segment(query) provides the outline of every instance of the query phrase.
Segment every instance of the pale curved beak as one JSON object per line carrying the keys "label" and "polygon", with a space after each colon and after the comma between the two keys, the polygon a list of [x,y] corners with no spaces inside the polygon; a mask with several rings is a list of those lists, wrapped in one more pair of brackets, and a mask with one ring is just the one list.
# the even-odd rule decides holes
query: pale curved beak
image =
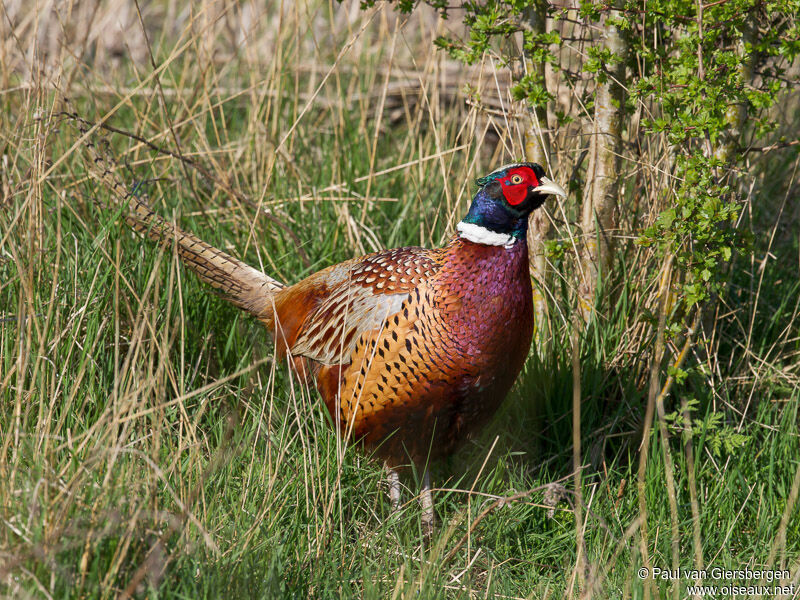
{"label": "pale curved beak", "polygon": [[533,189],[533,191],[541,194],[546,194],[560,196],[565,199],[567,198],[567,193],[562,187],[545,176],[540,179],[541,185]]}

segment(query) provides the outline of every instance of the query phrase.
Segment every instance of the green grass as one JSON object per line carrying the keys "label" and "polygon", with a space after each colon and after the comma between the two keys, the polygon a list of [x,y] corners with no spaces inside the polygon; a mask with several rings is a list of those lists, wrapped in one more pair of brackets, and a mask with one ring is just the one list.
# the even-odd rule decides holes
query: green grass
{"label": "green grass", "polygon": [[[505,406],[480,438],[434,469],[435,503],[441,524],[429,541],[422,535],[415,478],[407,479],[402,511],[391,515],[380,464],[337,439],[315,391],[295,382],[286,365],[274,363],[267,332],[196,280],[174,258],[121,226],[106,191],[90,178],[82,151],[68,152],[78,135],[67,121],[47,117],[57,93],[30,89],[2,96],[3,198],[0,219],[0,593],[9,597],[314,598],[579,598],[572,462],[571,267],[570,254],[552,258],[559,274],[551,288],[552,341],[534,350]],[[378,127],[373,108],[356,94],[381,90],[387,44],[374,43],[336,70],[314,103],[280,146],[305,104],[293,90],[314,91],[321,76],[299,75],[301,37],[289,27],[278,41],[284,53],[275,71],[257,68],[244,57],[202,73],[197,69],[199,50],[190,50],[165,72],[163,86],[176,95],[165,115],[153,90],[127,100],[110,122],[175,150],[168,125],[178,128],[181,151],[206,167],[217,182],[116,134],[108,139],[126,164],[122,177],[140,185],[157,212],[290,284],[319,268],[378,247],[442,243],[468,205],[472,179],[519,150],[509,135],[509,151],[488,152],[489,140],[462,126],[475,114],[452,106],[433,119],[412,111],[398,123]],[[672,430],[666,447],[675,466],[679,562],[673,565],[665,454],[654,427],[643,481],[649,563],[662,568],[707,566],[791,569],[794,582],[800,578],[798,330],[797,238],[788,233],[798,215],[755,202],[748,227],[754,233],[756,261],[773,252],[763,271],[744,256],[733,263],[727,293],[706,309],[704,328],[692,350],[690,376],[671,391],[666,411],[680,410],[681,400],[696,399],[690,459],[680,431]],[[580,340],[582,488],[586,594],[599,598],[643,598],[637,478],[654,329],[649,319],[656,260],[631,244],[620,245],[611,286],[614,298]],[[83,116],[96,121],[120,101],[90,92],[103,73],[91,70],[70,91]],[[218,183],[223,182],[267,209],[300,239],[310,264],[304,264],[292,236]],[[760,171],[764,197],[781,197],[795,180],[771,177],[771,164]],[[549,518],[542,486],[561,481],[568,493]],[[260,94],[209,93],[215,76],[233,89],[258,79]],[[119,76],[132,86],[150,72],[140,65]],[[699,518],[693,520],[689,473],[695,473]],[[655,597],[673,597],[671,582],[655,582]],[[489,508],[497,499],[537,489],[518,501]],[[724,447],[732,432],[743,436],[735,448]],[[559,222],[559,236],[567,241],[571,225]],[[699,527],[701,547],[693,546],[693,527]],[[365,176],[409,163],[385,175]]]}

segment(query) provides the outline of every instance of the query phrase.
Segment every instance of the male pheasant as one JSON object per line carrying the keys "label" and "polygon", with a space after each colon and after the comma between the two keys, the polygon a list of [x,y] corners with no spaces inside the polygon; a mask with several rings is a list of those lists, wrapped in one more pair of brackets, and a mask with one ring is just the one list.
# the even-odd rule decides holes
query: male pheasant
{"label": "male pheasant", "polygon": [[434,520],[427,462],[447,455],[494,414],[523,366],[531,344],[533,325],[532,294],[526,238],[529,214],[543,203],[548,194],[565,196],[564,190],[545,176],[542,166],[528,162],[507,165],[477,180],[478,190],[467,215],[456,227],[457,232],[442,249],[407,247],[374,253],[331,266],[287,288],[256,269],[166,222],[123,186],[111,165],[89,144],[99,177],[129,209],[125,221],[139,232],[170,249],[174,243],[183,262],[203,280],[223,293],[232,303],[257,317],[274,335],[278,357],[288,357],[302,376],[312,378],[337,428],[350,439],[357,440],[384,460],[390,472],[390,494],[393,506],[399,505],[399,482],[395,468],[412,462],[423,471],[422,505],[424,525],[431,526]]}

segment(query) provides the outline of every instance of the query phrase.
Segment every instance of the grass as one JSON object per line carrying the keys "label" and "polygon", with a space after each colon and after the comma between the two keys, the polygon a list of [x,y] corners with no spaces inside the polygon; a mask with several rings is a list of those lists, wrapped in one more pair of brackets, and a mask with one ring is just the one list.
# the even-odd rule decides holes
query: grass
{"label": "grass", "polygon": [[[422,536],[414,478],[407,480],[402,511],[391,515],[379,464],[337,439],[315,391],[296,383],[286,366],[274,363],[267,333],[184,271],[173,254],[152,246],[121,226],[107,194],[90,176],[73,127],[53,111],[61,91],[67,90],[83,116],[133,133],[200,164],[204,172],[119,134],[107,136],[132,186],[135,181],[159,213],[288,283],[358,253],[391,246],[441,244],[467,207],[474,177],[519,154],[517,123],[497,138],[484,113],[452,103],[433,81],[446,76],[448,65],[428,47],[433,28],[423,16],[396,29],[388,13],[377,11],[349,21],[326,3],[297,3],[248,24],[245,13],[207,3],[188,6],[166,1],[149,6],[144,17],[166,23],[150,29],[151,47],[131,33],[131,56],[113,73],[109,47],[77,41],[42,59],[46,72],[24,72],[24,50],[34,31],[21,28],[3,63],[8,92],[0,96],[0,145],[2,149],[0,236],[0,593],[10,597],[272,598],[277,597],[452,598],[551,598],[584,596],[643,598],[640,497],[636,480],[655,330],[648,312],[655,308],[658,258],[627,242],[620,243],[611,289],[615,299],[580,339],[583,568],[578,564],[572,474],[572,370],[569,339],[574,287],[569,243],[576,206],[553,212],[564,251],[551,257],[557,274],[550,291],[552,340],[533,352],[517,384],[490,428],[434,471],[436,510],[442,522],[430,541]],[[742,255],[732,262],[728,290],[706,309],[690,358],[690,375],[672,389],[665,412],[680,412],[682,401],[694,401],[691,428],[677,420],[664,447],[654,427],[643,480],[649,563],[662,568],[789,569],[794,583],[800,578],[798,333],[797,210],[786,199],[798,185],[791,156],[773,155],[754,166],[759,202],[751,202],[743,227],[754,233],[754,259]],[[555,174],[571,174],[572,139],[554,142]],[[687,581],[654,581],[653,597],[685,597]],[[667,456],[673,467],[677,513],[667,503]],[[554,508],[545,502],[548,485],[562,483],[565,496]],[[656,168],[634,174],[652,190],[660,182]],[[392,93],[396,81],[417,81],[417,92]],[[151,48],[157,65],[168,64],[155,81],[147,58]],[[682,340],[668,344],[665,363],[673,363]],[[227,55],[237,35],[232,23],[250,35]]]}

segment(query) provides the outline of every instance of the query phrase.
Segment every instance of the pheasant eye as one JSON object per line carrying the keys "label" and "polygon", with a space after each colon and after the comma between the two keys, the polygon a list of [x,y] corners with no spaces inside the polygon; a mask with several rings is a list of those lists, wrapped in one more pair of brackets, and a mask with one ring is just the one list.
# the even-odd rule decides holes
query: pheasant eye
{"label": "pheasant eye", "polygon": [[523,179],[519,174],[515,174],[510,178],[510,182],[513,184],[518,184],[522,183]]}

